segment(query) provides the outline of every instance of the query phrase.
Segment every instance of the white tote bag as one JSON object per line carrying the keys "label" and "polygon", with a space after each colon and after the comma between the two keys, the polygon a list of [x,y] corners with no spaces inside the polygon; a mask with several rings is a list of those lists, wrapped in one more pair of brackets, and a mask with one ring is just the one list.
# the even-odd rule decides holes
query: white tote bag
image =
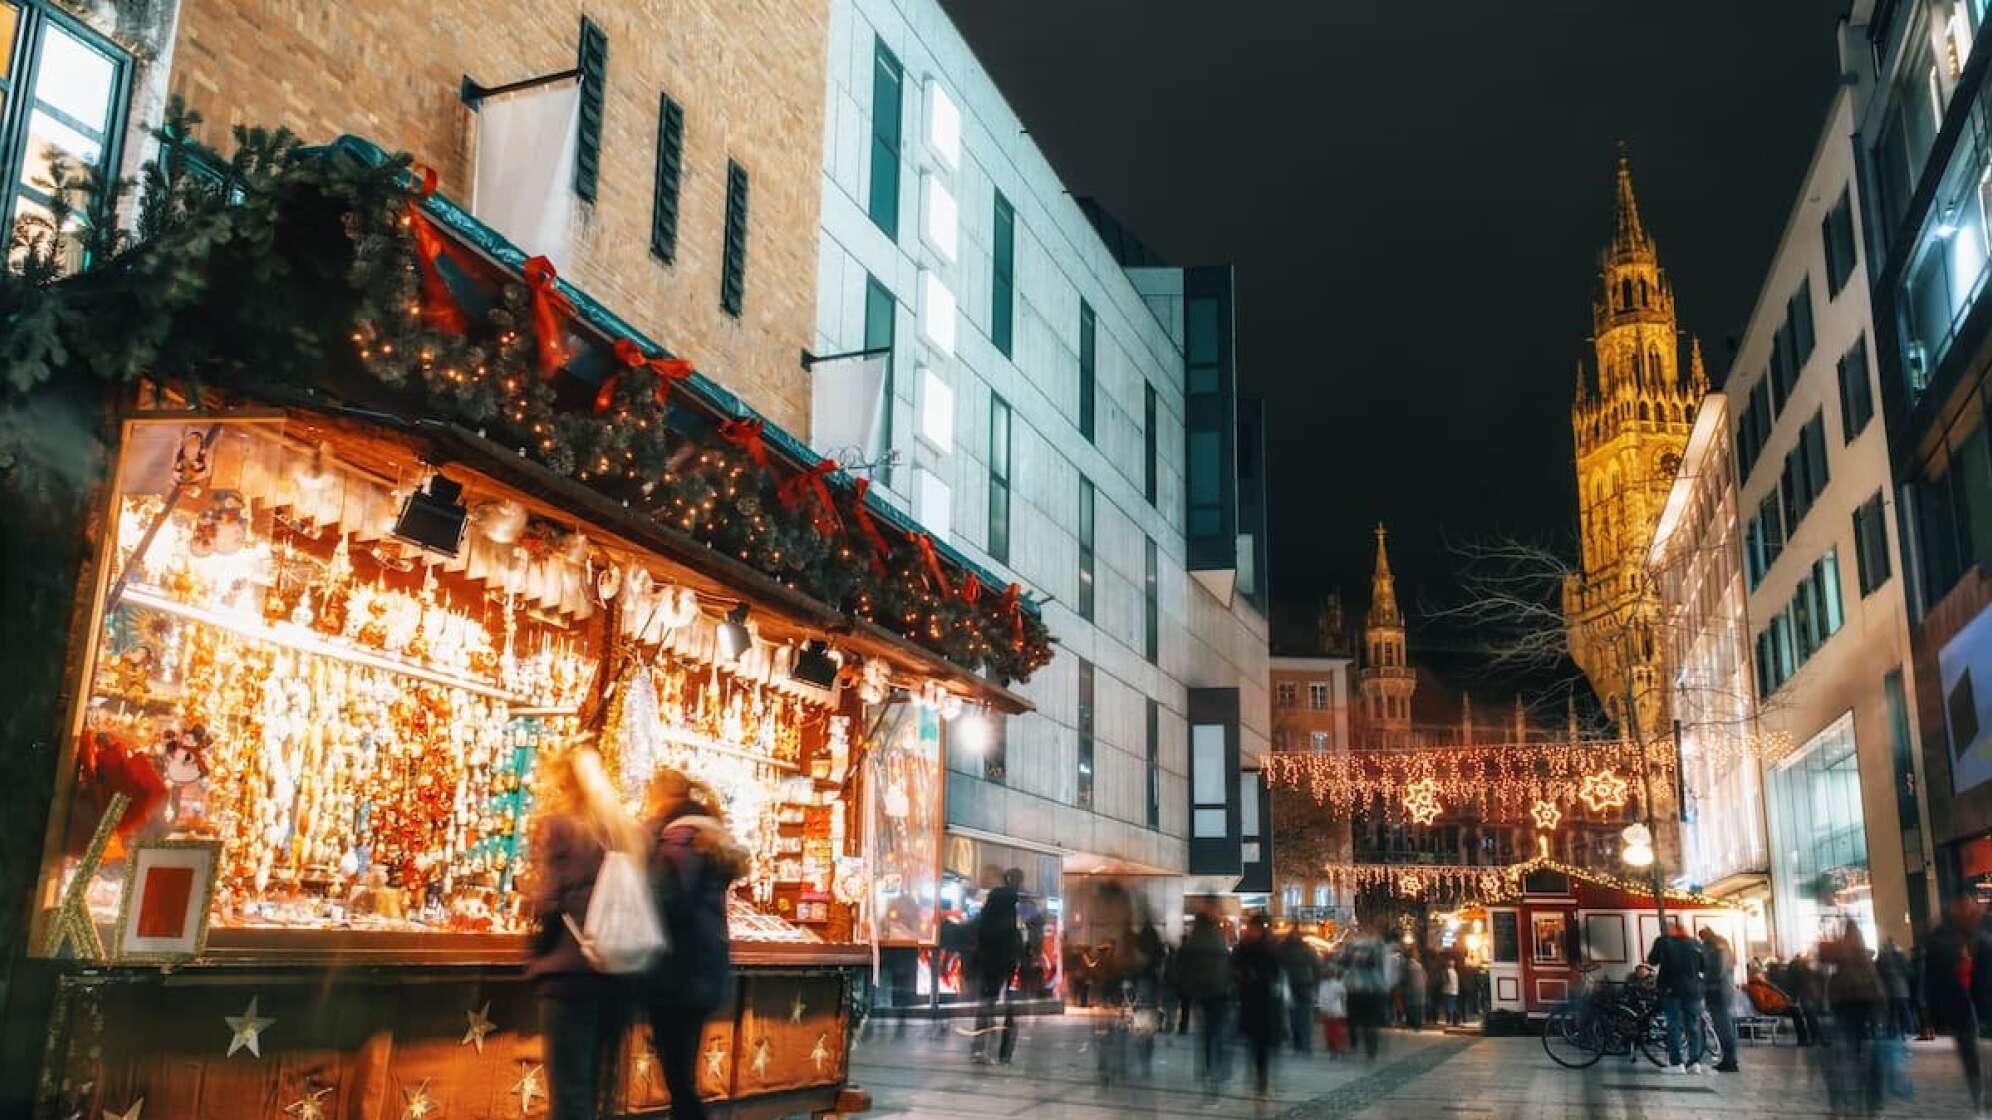
{"label": "white tote bag", "polygon": [[569,915],[562,916],[588,962],[599,972],[618,975],[642,972],[668,951],[668,943],[652,899],[649,884],[640,859],[618,849],[606,852],[598,873],[583,927],[578,929]]}

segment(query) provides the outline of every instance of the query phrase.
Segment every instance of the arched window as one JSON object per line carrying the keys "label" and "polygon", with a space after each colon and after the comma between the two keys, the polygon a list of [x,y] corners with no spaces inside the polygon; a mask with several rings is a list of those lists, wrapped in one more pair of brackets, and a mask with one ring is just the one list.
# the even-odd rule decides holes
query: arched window
{"label": "arched window", "polygon": [[1650,417],[1649,404],[1643,400],[1637,404],[1638,417],[1640,421],[1645,422],[1649,421]]}
{"label": "arched window", "polygon": [[1623,278],[1621,282],[1621,309],[1628,309],[1632,308],[1633,292],[1633,286],[1631,278]]}
{"label": "arched window", "polygon": [[1695,416],[1695,406],[1691,404],[1685,408],[1684,415],[1685,422],[1692,424]]}
{"label": "arched window", "polygon": [[1649,348],[1648,357],[1648,364],[1651,374],[1657,379],[1663,375],[1664,369],[1659,350],[1655,348]]}
{"label": "arched window", "polygon": [[1682,415],[1680,406],[1674,405],[1669,407],[1670,419],[1677,423],[1682,422]]}
{"label": "arched window", "polygon": [[1639,302],[1642,307],[1649,306],[1649,300],[1648,285],[1646,280],[1642,278],[1638,281]]}

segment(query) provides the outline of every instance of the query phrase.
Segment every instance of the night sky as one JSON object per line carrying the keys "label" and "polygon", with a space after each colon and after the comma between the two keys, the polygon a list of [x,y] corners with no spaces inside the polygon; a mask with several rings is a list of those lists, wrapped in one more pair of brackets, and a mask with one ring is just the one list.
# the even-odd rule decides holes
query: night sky
{"label": "night sky", "polygon": [[1357,612],[1366,600],[1374,521],[1386,520],[1417,659],[1421,628],[1428,648],[1456,643],[1417,615],[1457,599],[1455,543],[1511,534],[1572,549],[1575,517],[1568,410],[1578,358],[1585,357],[1597,253],[1608,236],[1616,141],[1627,143],[1643,215],[1674,283],[1684,329],[1701,335],[1713,378],[1722,379],[1814,146],[1837,78],[1836,24],[1846,0],[1702,0],[1698,2],[1357,0],[942,0],[1021,118],[1075,195],[1093,195],[1164,257],[1185,264],[1231,261],[1238,269],[1241,391],[1265,398],[1271,419],[1272,581],[1277,615],[1311,618],[1321,595],[1339,586]]}

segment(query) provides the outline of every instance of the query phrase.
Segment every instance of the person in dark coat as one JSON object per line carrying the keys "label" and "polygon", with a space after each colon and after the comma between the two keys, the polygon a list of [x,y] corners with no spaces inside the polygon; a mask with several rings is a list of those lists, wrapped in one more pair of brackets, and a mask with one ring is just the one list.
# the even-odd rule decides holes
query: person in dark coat
{"label": "person in dark coat", "polygon": [[749,855],[726,830],[722,803],[711,788],[671,767],[661,767],[651,779],[646,806],[654,840],[652,870],[660,914],[670,949],[646,979],[653,1043],[669,1094],[673,1120],[703,1120],[706,1114],[698,1093],[695,1070],[700,1037],[706,1019],[724,1002],[731,974],[727,900],[730,884],[748,871]]}
{"label": "person in dark coat", "polygon": [[1932,932],[1926,943],[1924,970],[1925,1004],[1930,1027],[1954,1038],[1973,1109],[1981,1113],[1985,1106],[1979,1048],[1980,1006],[1992,966],[1985,953],[1992,948],[1981,930],[1981,909],[1969,898],[1959,898],[1953,902],[1944,920]]}
{"label": "person in dark coat", "polygon": [[538,919],[525,969],[538,997],[552,1120],[593,1120],[604,1083],[604,1058],[617,1047],[627,1012],[621,979],[597,972],[587,960],[573,931],[582,929],[607,846],[617,843],[639,846],[638,833],[617,806],[594,751],[580,747],[549,761],[537,799],[539,807],[532,828],[530,894]]}
{"label": "person in dark coat", "polygon": [[1320,958],[1296,926],[1280,939],[1277,952],[1280,965],[1287,985],[1288,1001],[1288,1029],[1294,1049],[1299,1053],[1309,1053],[1311,1048],[1312,1022],[1322,970]]}
{"label": "person in dark coat", "polygon": [[1734,981],[1735,959],[1730,943],[1711,927],[1704,927],[1699,934],[1703,956],[1704,1000],[1722,1050],[1720,1063],[1713,1067],[1720,1072],[1738,1072],[1738,1042],[1733,1011],[1736,985]]}
{"label": "person in dark coat", "polygon": [[1254,913],[1247,921],[1243,936],[1231,955],[1232,970],[1238,993],[1239,1030],[1251,1046],[1256,1094],[1264,1096],[1270,1091],[1270,1065],[1272,1051],[1277,1042],[1280,1028],[1276,987],[1283,976],[1280,962],[1264,913]]}
{"label": "person in dark coat", "polygon": [[1178,983],[1182,998],[1198,1007],[1202,1031],[1199,1053],[1199,1073],[1213,1087],[1227,1072],[1225,1040],[1224,1035],[1230,988],[1229,950],[1213,916],[1207,912],[1199,912],[1178,952]]}
{"label": "person in dark coat", "polygon": [[990,890],[977,919],[974,934],[974,952],[979,998],[975,1032],[971,1046],[971,1059],[980,1063],[988,1060],[986,1041],[988,1034],[997,1029],[994,1024],[996,1006],[1001,1002],[1005,1007],[997,1059],[1006,1064],[1012,1060],[1015,1041],[1015,1012],[1008,1009],[1007,992],[1023,951],[1023,941],[1017,925],[1023,872],[1014,868],[1004,871],[1000,885]]}
{"label": "person in dark coat", "polygon": [[1815,962],[1806,952],[1794,955],[1785,968],[1786,983],[1782,986],[1792,996],[1796,1012],[1795,1025],[1799,1046],[1824,1045],[1826,1041],[1821,1030],[1825,1003],[1824,980]]}
{"label": "person in dark coat", "polygon": [[1686,1035],[1686,1072],[1701,1073],[1704,1043],[1701,1021],[1703,1012],[1704,970],[1702,948],[1691,938],[1678,920],[1672,920],[1666,935],[1656,940],[1646,960],[1658,970],[1656,982],[1666,1023],[1669,1072],[1683,1072],[1683,1036]]}

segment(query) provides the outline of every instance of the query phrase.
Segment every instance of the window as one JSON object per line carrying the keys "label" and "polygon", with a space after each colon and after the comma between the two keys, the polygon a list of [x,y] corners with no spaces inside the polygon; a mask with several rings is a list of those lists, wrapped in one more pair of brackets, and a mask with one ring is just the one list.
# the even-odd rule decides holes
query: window
{"label": "window", "polygon": [[679,201],[682,175],[684,132],[684,110],[667,94],[660,94],[656,163],[653,186],[653,213],[651,235],[651,252],[666,263],[675,261]]}
{"label": "window", "polygon": [[748,173],[736,162],[730,160],[728,166],[724,251],[722,266],[721,306],[729,315],[740,317],[744,304],[744,273],[747,244],[748,196]]}
{"label": "window", "polygon": [[1078,426],[1081,435],[1089,441],[1095,439],[1096,379],[1096,316],[1090,305],[1083,299],[1080,304],[1079,343],[1079,388]]}
{"label": "window", "polygon": [[1845,623],[1836,550],[1830,548],[1801,578],[1790,602],[1757,637],[1757,674],[1760,696],[1768,696],[1794,675]]}
{"label": "window", "polygon": [[896,240],[899,205],[899,187],[902,134],[903,72],[900,62],[881,40],[875,40],[874,59],[872,129],[870,179],[867,210],[872,220],[888,237]]}
{"label": "window", "polygon": [[1146,822],[1150,829],[1160,828],[1161,796],[1160,744],[1159,739],[1160,707],[1158,701],[1151,697],[1146,700],[1145,745],[1147,798]]}
{"label": "window", "polygon": [[1309,686],[1309,707],[1316,711],[1327,711],[1330,706],[1330,685],[1326,682],[1312,682]]}
{"label": "window", "polygon": [[1837,201],[1822,223],[1822,235],[1829,294],[1829,299],[1837,296],[1857,263],[1857,249],[1851,204],[1850,189],[1844,189]]}
{"label": "window", "polygon": [[1143,482],[1144,498],[1153,506],[1157,500],[1158,464],[1157,397],[1154,385],[1144,383],[1144,471]]}
{"label": "window", "polygon": [[1275,686],[1276,705],[1281,708],[1294,708],[1297,704],[1297,685],[1293,682],[1280,682]]}
{"label": "window", "polygon": [[1229,835],[1229,783],[1225,767],[1227,753],[1226,728],[1222,724],[1196,723],[1190,729],[1191,768],[1192,838],[1221,839]]}
{"label": "window", "polygon": [[1318,754],[1324,752],[1330,747],[1330,733],[1326,730],[1315,730],[1310,733],[1310,749]]}
{"label": "window", "polygon": [[596,200],[599,177],[601,137],[604,112],[607,56],[606,34],[593,22],[582,17],[577,68],[579,72],[576,149],[576,158],[573,187],[577,197],[590,202]]}
{"label": "window", "polygon": [[1873,401],[1870,383],[1865,339],[1864,335],[1857,338],[1853,346],[1838,360],[1838,382],[1844,441],[1850,443],[1865,427],[1873,415]]}
{"label": "window", "polygon": [[[92,174],[103,182],[115,177],[129,92],[130,62],[117,48],[51,9],[36,4],[20,7],[0,2],[0,66],[0,123],[0,152],[14,153],[10,162],[0,169],[0,214],[10,235],[20,217],[31,215],[48,220],[51,148],[70,165],[72,175]],[[71,271],[84,266],[82,228],[98,219],[96,207],[111,200],[77,198],[71,228],[61,231],[60,260]],[[7,69],[10,59],[18,61],[11,73]]]}
{"label": "window", "polygon": [[1010,498],[1011,410],[1001,398],[991,395],[989,434],[989,486],[987,540],[987,552],[999,562],[1008,564],[1009,558]]}
{"label": "window", "polygon": [[1746,566],[1750,589],[1754,590],[1777,559],[1783,548],[1785,534],[1778,492],[1774,491],[1763,499],[1757,516],[1752,518],[1746,530]]}
{"label": "window", "polygon": [[[875,277],[867,276],[863,346],[865,350],[891,349],[895,344],[896,302],[890,290]],[[878,479],[889,487],[891,480],[889,453],[893,447],[894,355],[887,352],[880,393],[884,403],[879,422],[879,447],[887,454],[875,470]]]}
{"label": "window", "polygon": [[1785,535],[1788,540],[1829,481],[1823,427],[1822,414],[1816,414],[1800,431],[1798,441],[1787,454],[1781,483],[1784,505]]}
{"label": "window", "polygon": [[1810,293],[1809,275],[1800,285],[1789,301],[1787,311],[1791,329],[1792,371],[1794,378],[1811,356],[1815,345],[1813,311]]}
{"label": "window", "polygon": [[1095,585],[1096,497],[1094,485],[1082,477],[1080,481],[1078,509],[1078,532],[1079,564],[1076,608],[1081,617],[1090,621],[1094,619],[1095,601]]}
{"label": "window", "polygon": [[1007,775],[1007,744],[1009,716],[991,711],[984,716],[989,729],[989,741],[984,751],[982,763],[982,775],[985,780],[998,783],[1006,782]]}
{"label": "window", "polygon": [[1736,437],[1736,449],[1739,477],[1745,483],[1759,460],[1768,437],[1773,417],[1769,386],[1770,378],[1767,373],[1757,381],[1748,394],[1746,403],[1739,415]]}
{"label": "window", "polygon": [[1893,573],[1887,545],[1883,492],[1879,491],[1856,509],[1852,515],[1859,587],[1862,595],[1866,596],[1887,582]]}
{"label": "window", "polygon": [[1078,740],[1076,805],[1089,809],[1094,805],[1094,769],[1095,763],[1094,714],[1095,673],[1093,664],[1080,658],[1077,662],[1077,726]]}
{"label": "window", "polygon": [[1144,645],[1146,659],[1152,663],[1157,662],[1159,654],[1159,558],[1157,545],[1153,538],[1145,538],[1145,610]]}
{"label": "window", "polygon": [[1011,204],[1000,191],[995,193],[992,250],[993,281],[990,338],[996,348],[1007,357],[1012,355],[1013,346],[1015,219]]}

